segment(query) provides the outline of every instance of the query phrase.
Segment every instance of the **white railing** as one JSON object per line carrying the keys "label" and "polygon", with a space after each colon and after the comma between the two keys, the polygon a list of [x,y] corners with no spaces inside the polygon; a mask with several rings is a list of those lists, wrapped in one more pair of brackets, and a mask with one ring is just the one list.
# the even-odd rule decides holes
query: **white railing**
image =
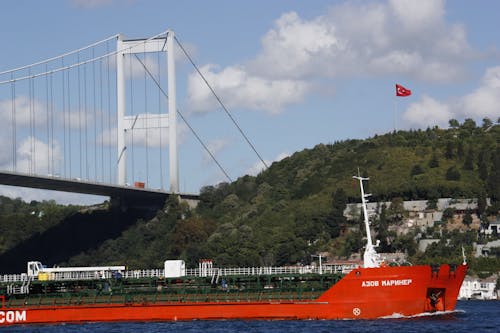
{"label": "white railing", "polygon": [[355,264],[350,264],[348,265],[330,265],[321,267],[313,266],[298,266],[276,267],[247,267],[225,268],[212,268],[201,271],[198,269],[186,269],[186,276],[211,276],[215,275],[222,276],[255,275],[255,276],[264,275],[274,275],[305,274],[326,274],[341,273],[345,274],[356,268],[360,267]]}
{"label": "white railing", "polygon": [[[194,269],[186,269],[186,276],[194,277],[231,276],[250,276],[273,275],[329,274],[340,273],[345,274],[360,266],[353,264],[348,264],[344,265],[330,265],[321,267],[313,266],[298,266],[276,267],[244,267],[226,268]],[[161,278],[165,276],[163,269],[151,269],[147,270],[128,270],[123,272],[103,271],[90,272],[86,271],[57,272],[53,273],[43,273],[33,279],[57,281],[82,280],[91,280],[116,278],[119,276],[124,279],[153,278]],[[0,275],[0,283],[10,283],[28,281],[28,276],[24,273],[18,274]]]}
{"label": "white railing", "polygon": [[126,279],[137,278],[155,278],[164,277],[164,270],[162,269],[151,269],[149,270],[133,270],[125,271],[122,275],[122,277]]}
{"label": "white railing", "polygon": [[28,278],[27,274],[23,273],[24,274],[16,274],[0,275],[0,283],[18,282],[27,281],[28,279]]}

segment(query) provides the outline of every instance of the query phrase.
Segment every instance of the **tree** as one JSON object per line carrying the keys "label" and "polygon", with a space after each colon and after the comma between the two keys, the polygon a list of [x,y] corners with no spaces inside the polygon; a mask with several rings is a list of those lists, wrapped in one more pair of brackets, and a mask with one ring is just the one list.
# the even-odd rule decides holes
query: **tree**
{"label": "tree", "polygon": [[457,145],[457,157],[460,159],[462,159],[465,154],[465,151],[463,141],[460,140]]}
{"label": "tree", "polygon": [[458,121],[459,120],[454,119],[450,119],[449,122],[449,126],[452,128],[458,128],[460,125]]}
{"label": "tree", "polygon": [[403,198],[399,197],[397,197],[392,200],[388,210],[389,214],[389,221],[398,223],[402,221],[406,211],[404,207],[404,202]]}
{"label": "tree", "polygon": [[493,164],[490,170],[490,174],[488,178],[487,187],[489,196],[496,202],[500,202],[500,147],[498,147],[495,154],[492,156],[492,160]]}
{"label": "tree", "polygon": [[486,181],[488,178],[488,168],[486,160],[487,160],[487,151],[484,149],[480,151],[480,153],[478,155],[478,169],[479,177],[484,181]]}
{"label": "tree", "polygon": [[445,153],[444,155],[446,159],[453,159],[455,155],[454,150],[454,144],[450,139],[446,144]]}
{"label": "tree", "polygon": [[463,169],[472,171],[474,168],[474,152],[472,146],[469,146],[469,148],[467,152],[463,166]]}
{"label": "tree", "polygon": [[486,196],[484,192],[481,192],[478,196],[477,202],[478,208],[478,215],[481,216],[486,212],[487,204]]}
{"label": "tree", "polygon": [[347,201],[347,197],[345,192],[342,188],[338,188],[332,196],[332,208],[325,220],[325,222],[328,232],[332,238],[337,238],[340,234],[341,228],[348,222],[344,215],[344,210],[346,209]]}
{"label": "tree", "polygon": [[446,173],[446,180],[455,181],[459,181],[461,177],[459,170],[455,167],[453,166],[449,168],[448,169]]}
{"label": "tree", "polygon": [[472,216],[470,211],[467,211],[462,220],[462,223],[468,227],[472,224]]}
{"label": "tree", "polygon": [[449,220],[449,219],[453,218],[455,211],[453,208],[449,207],[443,211],[442,220],[445,221]]}
{"label": "tree", "polygon": [[465,119],[463,125],[462,123],[461,129],[466,130],[471,132],[476,128],[476,124],[474,120],[470,118],[466,118],[468,119]]}
{"label": "tree", "polygon": [[487,118],[483,118],[482,128],[485,129],[489,128],[493,124],[491,120],[490,119],[486,117]]}
{"label": "tree", "polygon": [[437,205],[438,199],[436,198],[430,198],[427,200],[426,209],[437,209]]}
{"label": "tree", "polygon": [[435,168],[439,167],[439,161],[436,153],[433,153],[430,160],[428,164],[429,168]]}
{"label": "tree", "polygon": [[417,164],[415,165],[414,165],[411,171],[410,175],[413,176],[421,174],[425,173],[424,172],[423,168],[419,165],[421,164]]}
{"label": "tree", "polygon": [[389,239],[388,222],[387,217],[387,208],[384,202],[381,207],[380,213],[378,218],[376,227],[377,235],[377,239],[380,240],[380,251],[383,252],[391,252],[392,250],[391,245]]}

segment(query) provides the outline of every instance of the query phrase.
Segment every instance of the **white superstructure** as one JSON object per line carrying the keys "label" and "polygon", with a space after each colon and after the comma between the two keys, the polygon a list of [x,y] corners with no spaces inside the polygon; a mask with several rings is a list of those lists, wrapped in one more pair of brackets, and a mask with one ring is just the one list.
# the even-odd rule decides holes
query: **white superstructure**
{"label": "white superstructure", "polygon": [[61,267],[47,268],[38,261],[31,261],[27,263],[27,276],[41,280],[63,280],[83,278],[89,278],[91,277],[99,279],[109,278],[113,274],[122,274],[126,268],[125,266],[101,266],[79,267]]}

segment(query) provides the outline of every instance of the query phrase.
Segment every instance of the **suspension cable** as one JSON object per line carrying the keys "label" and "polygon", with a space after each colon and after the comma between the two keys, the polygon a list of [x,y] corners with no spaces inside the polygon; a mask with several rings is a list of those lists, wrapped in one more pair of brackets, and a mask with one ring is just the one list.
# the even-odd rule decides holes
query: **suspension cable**
{"label": "suspension cable", "polygon": [[267,164],[258,152],[247,136],[226,107],[219,96],[218,96],[214,90],[193,60],[187,52],[175,35],[174,38],[177,43],[187,58],[210,90],[227,115],[231,120],[238,130],[255,153],[266,168],[268,168]]}
{"label": "suspension cable", "polygon": [[1,72],[0,71],[0,75],[4,75],[5,74],[14,72],[29,68],[34,67],[38,65],[48,63],[52,61],[54,61],[58,59],[63,59],[63,58],[73,54],[78,53],[92,47],[94,47],[108,41],[116,38],[120,35],[116,34],[107,38],[89,45],[76,50],[71,51],[51,58],[31,64]]}
{"label": "suspension cable", "polygon": [[[196,138],[203,147],[205,150],[211,157],[230,182],[232,182],[231,178],[212,153],[199,136],[180,111],[177,108],[177,112],[184,122],[195,136]],[[137,60],[140,62],[144,69],[147,73],[152,79],[158,88],[167,99],[168,99],[168,95],[164,90],[159,84],[155,77],[152,74],[143,62],[134,54]]]}
{"label": "suspension cable", "polygon": [[[140,43],[123,48],[122,49],[109,52],[108,41],[106,41],[107,53],[98,57],[80,62],[63,67],[58,68],[44,72],[35,74],[31,74],[21,77],[16,78],[9,80],[0,81],[0,85],[17,81],[20,81],[38,77],[43,76],[61,71],[68,70],[88,63],[97,61],[101,59],[108,58],[109,60],[109,56],[113,56],[138,47],[141,45]],[[143,41],[144,45],[149,41],[159,37],[160,36],[167,34],[168,31],[164,31]],[[0,75],[10,72],[15,70],[10,70],[6,72],[0,73]],[[79,51],[75,51],[71,53],[76,53]],[[32,68],[31,64],[28,68]]]}

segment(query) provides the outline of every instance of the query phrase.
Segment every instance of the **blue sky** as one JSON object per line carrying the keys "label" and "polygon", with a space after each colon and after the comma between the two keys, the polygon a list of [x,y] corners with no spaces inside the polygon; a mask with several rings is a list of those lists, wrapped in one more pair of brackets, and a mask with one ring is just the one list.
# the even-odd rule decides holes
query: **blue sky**
{"label": "blue sky", "polygon": [[[498,38],[500,3],[493,1],[323,1],[224,1],[84,0],[24,1],[5,1],[0,4],[0,32],[2,43],[0,71],[31,63],[73,50],[120,32],[127,38],[146,38],[172,28],[182,43],[188,47],[195,60],[266,161],[270,163],[301,150],[319,144],[354,138],[364,138],[398,129],[423,128],[430,126],[447,127],[449,119],[473,118],[479,125],[486,116],[496,122],[500,114],[500,42]],[[261,166],[253,153],[193,75],[193,69],[180,59],[178,74],[178,105],[233,179],[248,173],[256,174]],[[201,186],[215,184],[226,180],[185,128],[180,140],[180,183],[182,191],[197,192]],[[26,200],[54,198],[61,202],[82,202],[81,196],[0,186],[0,194],[20,196]],[[395,82],[413,91],[411,97],[395,98]],[[145,178],[139,163],[129,181]],[[157,175],[151,177],[151,187],[162,187]],[[0,154],[1,165],[8,165],[8,154]],[[85,197],[84,203],[101,200]]]}

